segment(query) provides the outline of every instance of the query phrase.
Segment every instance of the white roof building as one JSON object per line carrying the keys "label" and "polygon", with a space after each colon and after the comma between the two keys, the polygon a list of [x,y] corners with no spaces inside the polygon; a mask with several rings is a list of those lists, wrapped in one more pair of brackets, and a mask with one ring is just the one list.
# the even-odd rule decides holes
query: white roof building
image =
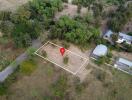
{"label": "white roof building", "polygon": [[104,35],[103,37],[106,39],[109,39],[110,37],[113,33],[111,30],[108,30]]}
{"label": "white roof building", "polygon": [[127,42],[125,43],[129,44],[132,44],[132,36],[130,36],[124,33],[119,32],[119,37],[117,43]]}
{"label": "white roof building", "polygon": [[120,58],[116,61],[115,67],[116,66],[118,65],[123,66],[132,67],[132,61],[126,60],[128,59]]}
{"label": "white roof building", "polygon": [[95,49],[94,49],[92,54],[94,58],[95,57],[99,57],[104,56],[107,54],[108,50],[108,49],[105,45],[101,44],[99,45],[97,45]]}
{"label": "white roof building", "polygon": [[115,64],[114,63],[115,68],[119,69],[124,72],[131,74],[132,74],[132,61],[130,61],[126,59],[122,58],[118,58]]}

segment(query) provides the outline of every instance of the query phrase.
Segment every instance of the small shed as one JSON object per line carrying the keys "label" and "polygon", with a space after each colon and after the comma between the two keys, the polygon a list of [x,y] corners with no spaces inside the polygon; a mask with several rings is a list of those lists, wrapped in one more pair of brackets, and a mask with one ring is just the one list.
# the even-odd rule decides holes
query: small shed
{"label": "small shed", "polygon": [[116,69],[117,68],[121,70],[130,74],[132,74],[132,61],[128,60],[124,58],[118,58],[115,63],[114,65]]}
{"label": "small shed", "polygon": [[93,49],[92,57],[97,58],[103,56],[105,56],[107,54],[108,50],[108,49],[105,45],[101,44],[99,46],[98,44],[94,50]]}
{"label": "small shed", "polygon": [[111,30],[109,30],[104,34],[103,38],[106,39],[110,39],[110,38],[113,33]]}
{"label": "small shed", "polygon": [[122,66],[132,67],[132,61],[126,60],[128,59],[120,58],[116,61],[117,66],[118,64]]}

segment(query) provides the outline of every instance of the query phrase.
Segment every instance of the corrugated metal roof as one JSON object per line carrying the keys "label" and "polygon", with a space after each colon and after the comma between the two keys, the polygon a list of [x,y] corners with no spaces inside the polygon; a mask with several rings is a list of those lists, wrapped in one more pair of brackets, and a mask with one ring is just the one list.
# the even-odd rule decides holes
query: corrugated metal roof
{"label": "corrugated metal roof", "polygon": [[119,32],[119,36],[126,40],[131,41],[132,41],[132,36],[130,36],[124,33]]}
{"label": "corrugated metal roof", "polygon": [[132,62],[128,60],[123,58],[119,58],[118,62],[122,63],[131,67],[132,67]]}

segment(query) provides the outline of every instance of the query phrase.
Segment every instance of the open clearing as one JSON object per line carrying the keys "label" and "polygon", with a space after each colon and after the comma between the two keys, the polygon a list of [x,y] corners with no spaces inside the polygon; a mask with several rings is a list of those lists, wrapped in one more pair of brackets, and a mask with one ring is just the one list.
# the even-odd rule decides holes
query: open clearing
{"label": "open clearing", "polygon": [[[60,67],[71,73],[75,75],[76,74],[84,67],[88,64],[87,61],[88,63],[88,59],[84,57],[83,57],[78,54],[66,49],[65,54],[62,56],[59,49],[62,47],[60,46],[48,41],[47,43],[46,43],[35,52],[35,54],[42,58],[47,60]],[[65,57],[66,57],[70,60],[68,60],[67,64],[63,64],[65,63],[63,61]],[[43,52],[47,52],[46,53],[47,56],[45,57],[43,56]]]}
{"label": "open clearing", "polygon": [[15,10],[20,6],[28,2],[30,0],[0,0],[0,10],[11,10],[9,11]]}

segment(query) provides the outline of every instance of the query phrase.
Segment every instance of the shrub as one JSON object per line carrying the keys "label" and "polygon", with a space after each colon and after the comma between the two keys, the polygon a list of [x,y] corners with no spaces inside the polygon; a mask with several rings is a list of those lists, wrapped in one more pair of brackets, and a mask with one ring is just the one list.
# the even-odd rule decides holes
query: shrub
{"label": "shrub", "polygon": [[7,88],[4,84],[0,84],[0,95],[2,95],[6,94],[7,90]]}
{"label": "shrub", "polygon": [[113,56],[111,52],[109,51],[107,54],[108,59],[109,58],[113,58],[111,57]]}
{"label": "shrub", "polygon": [[105,55],[104,57],[103,55],[102,57],[100,57],[96,60],[96,64],[101,65],[105,63],[106,59]]}
{"label": "shrub", "polygon": [[69,42],[68,44],[65,40],[64,42],[62,42],[63,47],[67,49],[70,47]]}
{"label": "shrub", "polygon": [[27,51],[27,52],[29,59],[33,59],[34,55],[34,52],[37,50],[34,48],[30,47]]}
{"label": "shrub", "polygon": [[64,100],[65,97],[67,92],[68,86],[67,77],[63,75],[64,76],[60,76],[58,80],[54,83],[51,85],[51,92],[54,97],[58,98],[58,100]]}
{"label": "shrub", "polygon": [[26,75],[30,75],[36,68],[36,63],[31,60],[26,60],[28,61],[24,61],[20,66],[20,72],[24,73]]}
{"label": "shrub", "polygon": [[63,62],[64,64],[68,64],[69,58],[67,56],[63,58]]}
{"label": "shrub", "polygon": [[47,54],[45,50],[42,51],[42,56],[47,57]]}

